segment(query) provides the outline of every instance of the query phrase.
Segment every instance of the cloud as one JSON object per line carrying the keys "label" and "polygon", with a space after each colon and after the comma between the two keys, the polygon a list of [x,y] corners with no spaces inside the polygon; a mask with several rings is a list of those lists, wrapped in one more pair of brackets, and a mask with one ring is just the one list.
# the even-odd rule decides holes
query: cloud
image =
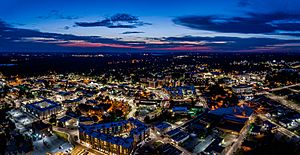
{"label": "cloud", "polygon": [[270,38],[250,38],[228,37],[221,36],[215,37],[188,36],[176,37],[149,38],[139,41],[134,41],[122,40],[122,38],[106,38],[98,36],[80,36],[68,34],[52,33],[42,32],[35,30],[16,28],[4,22],[0,21],[0,52],[19,52],[17,51],[26,52],[97,52],[101,51],[110,52],[133,52],[156,51],[190,51],[199,52],[203,51],[208,52],[223,52],[252,51],[275,51],[288,50],[300,52],[300,40],[285,40]]}
{"label": "cloud", "polygon": [[300,13],[299,6],[300,5],[299,0],[237,0],[237,4],[238,8],[237,9],[241,11],[250,10],[248,11],[253,10],[250,12],[263,13],[282,12],[289,13],[294,13],[292,14]]}
{"label": "cloud", "polygon": [[104,47],[121,48],[127,48],[136,49],[145,48],[142,46],[133,46],[129,45],[115,44],[100,43],[86,42],[88,41],[78,40],[74,40],[67,43],[61,44],[60,45],[60,46],[67,47],[85,47],[83,48],[88,47]]}
{"label": "cloud", "polygon": [[110,20],[114,22],[118,22],[122,21],[131,23],[135,23],[135,22],[139,21],[138,17],[130,15],[131,14],[120,13],[118,14],[116,14],[110,17]]}
{"label": "cloud", "polygon": [[231,33],[245,33],[268,34],[274,34],[277,30],[290,31],[300,31],[300,14],[292,14],[280,12],[270,13],[255,13],[251,12],[242,17],[227,17],[217,16],[211,15],[213,16],[199,16],[195,15],[191,16],[183,16],[173,19],[173,23],[184,26],[189,28],[201,30],[206,30],[218,32]]}
{"label": "cloud", "polygon": [[187,46],[186,45],[182,46],[168,47],[155,48],[150,50],[156,50],[171,51],[198,51],[198,52],[200,51],[204,52],[204,51],[206,52],[211,51],[211,48],[210,48],[206,46]]}
{"label": "cloud", "polygon": [[143,33],[145,32],[137,31],[127,31],[122,33],[123,34],[136,34]]}
{"label": "cloud", "polygon": [[210,47],[212,51],[234,51],[249,50],[253,50],[265,48],[271,48],[271,47],[279,49],[278,47],[281,47],[281,49],[287,48],[289,47],[279,46],[277,45],[291,44],[296,45],[294,44],[299,45],[300,41],[300,40],[285,40],[270,38],[256,38],[254,37],[250,38],[228,37],[221,37],[223,36],[215,37],[209,37],[189,36],[186,36],[182,37],[170,37],[164,38],[160,41],[165,41],[175,43],[183,43],[187,42],[190,44],[194,43],[195,44],[200,44],[204,46]]}
{"label": "cloud", "polygon": [[8,24],[0,20],[0,52],[12,52],[21,51],[26,52],[61,51],[69,52],[72,51],[76,52],[77,51],[95,51],[102,50],[113,51],[117,50],[118,51],[125,51],[143,48],[142,44],[136,44],[136,42],[132,42],[120,41],[119,39],[105,38],[97,36],[79,36],[68,34],[52,33],[42,32],[35,30],[15,28]]}
{"label": "cloud", "polygon": [[71,29],[70,28],[69,26],[66,26],[62,29],[67,30]]}
{"label": "cloud", "polygon": [[146,23],[139,20],[137,16],[133,16],[129,14],[121,13],[119,13],[100,21],[94,22],[75,22],[75,26],[84,27],[101,27],[114,28],[135,28],[141,26],[147,25],[151,25],[150,23]]}
{"label": "cloud", "polygon": [[68,15],[68,16],[62,14],[60,11],[56,10],[52,10],[47,14],[49,15],[43,16],[39,16],[36,18],[43,19],[61,19],[72,20],[80,18],[77,16],[72,16]]}
{"label": "cloud", "polygon": [[106,19],[98,22],[75,22],[76,27],[77,26],[84,27],[89,27],[104,26],[110,26],[112,25],[110,20]]}

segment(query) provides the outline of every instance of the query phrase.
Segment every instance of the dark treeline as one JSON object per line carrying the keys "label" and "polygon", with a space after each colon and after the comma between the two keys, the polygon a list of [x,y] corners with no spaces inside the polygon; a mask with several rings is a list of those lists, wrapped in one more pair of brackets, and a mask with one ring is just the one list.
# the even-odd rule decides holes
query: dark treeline
{"label": "dark treeline", "polygon": [[[146,67],[150,70],[159,70],[163,67],[173,66],[174,64],[178,65],[182,64],[191,65],[206,63],[215,68],[219,68],[228,71],[234,70],[239,71],[250,70],[255,71],[267,69],[260,66],[253,66],[249,65],[239,66],[228,65],[234,61],[243,61],[245,60],[252,63],[254,62],[271,61],[275,60],[278,61],[284,60],[285,61],[297,61],[300,57],[300,53],[151,53],[112,53],[104,53],[102,57],[74,57],[73,54],[80,55],[88,54],[91,55],[96,55],[99,53],[2,53],[0,56],[0,64],[16,64],[13,66],[0,65],[0,72],[7,76],[14,75],[28,76],[29,75],[39,75],[48,74],[49,72],[62,73],[77,73],[96,74],[103,73],[110,69],[115,69],[126,70],[129,68],[135,68]],[[176,58],[175,57],[181,55],[188,55],[188,57]],[[132,60],[143,60],[141,61],[132,63]]]}

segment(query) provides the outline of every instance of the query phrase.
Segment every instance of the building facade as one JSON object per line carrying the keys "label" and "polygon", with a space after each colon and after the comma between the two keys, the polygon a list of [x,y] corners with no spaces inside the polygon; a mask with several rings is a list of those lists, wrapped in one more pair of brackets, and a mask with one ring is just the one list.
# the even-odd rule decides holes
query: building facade
{"label": "building facade", "polygon": [[62,110],[62,106],[59,104],[50,100],[46,99],[43,100],[38,102],[35,102],[30,104],[26,104],[24,107],[24,111],[33,115],[41,119],[49,118],[52,114],[56,114],[60,112]]}
{"label": "building facade", "polygon": [[80,125],[79,130],[79,138],[81,143],[85,144],[90,147],[99,151],[107,154],[118,155],[129,155],[133,149],[137,146],[138,143],[142,141],[150,135],[150,129],[145,124],[138,120],[133,118],[128,118],[130,119],[118,122],[113,122],[102,124]]}

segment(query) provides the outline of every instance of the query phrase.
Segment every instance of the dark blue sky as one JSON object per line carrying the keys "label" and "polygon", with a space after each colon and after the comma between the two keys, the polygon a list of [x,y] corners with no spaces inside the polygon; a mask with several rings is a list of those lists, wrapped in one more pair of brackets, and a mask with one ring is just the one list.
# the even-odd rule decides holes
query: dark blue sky
{"label": "dark blue sky", "polygon": [[211,0],[207,1],[197,0],[189,0],[185,1],[179,0],[74,0],[70,1],[56,0],[2,0],[0,4],[0,52],[19,51],[30,52],[47,51],[45,52],[77,51],[81,52],[90,51],[103,52],[126,51],[213,51],[236,52],[269,51],[291,51],[300,52],[300,0]]}

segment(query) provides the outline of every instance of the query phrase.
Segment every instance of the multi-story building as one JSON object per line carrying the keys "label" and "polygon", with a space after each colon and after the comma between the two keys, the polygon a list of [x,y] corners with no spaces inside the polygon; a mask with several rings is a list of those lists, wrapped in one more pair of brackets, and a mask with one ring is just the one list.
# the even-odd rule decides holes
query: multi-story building
{"label": "multi-story building", "polygon": [[175,87],[163,87],[164,92],[168,93],[173,99],[183,99],[183,98],[188,96],[192,96],[196,94],[196,91],[194,86],[179,86]]}
{"label": "multi-story building", "polygon": [[241,84],[240,85],[234,86],[232,88],[233,92],[237,94],[250,93],[252,93],[252,86],[251,85]]}
{"label": "multi-story building", "polygon": [[101,152],[108,154],[122,155],[126,155],[130,154],[132,150],[136,147],[138,143],[142,141],[150,135],[150,129],[145,124],[138,120],[133,118],[130,118],[127,120],[117,122],[113,122],[101,124],[83,125],[81,124],[79,128],[79,138],[81,142]]}
{"label": "multi-story building", "polygon": [[38,102],[30,103],[32,104],[27,104],[24,106],[24,110],[29,113],[41,119],[44,119],[49,117],[53,114],[57,114],[58,113],[62,110],[62,106],[59,104],[53,101],[46,99],[43,100]]}

